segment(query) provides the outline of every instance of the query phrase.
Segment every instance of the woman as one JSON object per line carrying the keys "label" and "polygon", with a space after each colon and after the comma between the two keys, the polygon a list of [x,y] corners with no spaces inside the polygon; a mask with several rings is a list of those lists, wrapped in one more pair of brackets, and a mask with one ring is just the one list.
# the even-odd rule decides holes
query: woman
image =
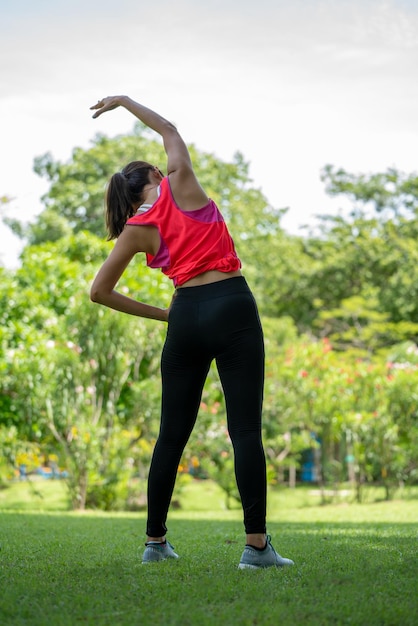
{"label": "woman", "polygon": [[[196,421],[203,387],[211,362],[215,358],[226,401],[228,428],[234,450],[236,480],[243,506],[246,543],[239,568],[252,568],[291,565],[292,561],[277,554],[266,535],[266,467],[261,435],[261,417],[264,376],[264,351],[262,331],[254,298],[240,270],[241,264],[224,221],[214,202],[208,198],[196,178],[186,145],[174,126],[158,114],[125,96],[111,96],[103,99],[93,106],[94,118],[121,105],[162,137],[167,159],[167,177],[155,166],[140,160],[130,163],[112,177],[108,185],[106,201],[106,221],[110,239],[117,239],[115,246],[94,280],[91,290],[92,301],[129,314],[169,323],[161,360],[162,386],[161,428],[152,459],[148,482],[147,541],[142,563],[178,557],[166,537],[166,520],[181,456]],[[148,266],[160,269],[173,281],[176,291],[170,307],[165,309],[136,301],[117,292],[114,288],[131,259],[139,252],[145,253]]]}

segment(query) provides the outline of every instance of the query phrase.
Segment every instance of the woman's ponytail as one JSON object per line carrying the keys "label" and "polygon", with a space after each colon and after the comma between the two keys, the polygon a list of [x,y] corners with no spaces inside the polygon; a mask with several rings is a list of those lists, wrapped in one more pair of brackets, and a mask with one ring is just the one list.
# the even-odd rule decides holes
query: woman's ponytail
{"label": "woman's ponytail", "polygon": [[146,162],[138,161],[130,163],[120,172],[115,173],[111,178],[108,184],[106,196],[106,225],[108,233],[108,240],[116,239],[124,229],[127,220],[135,214],[134,206],[141,202],[144,187],[149,183],[149,172],[154,169],[152,165]]}

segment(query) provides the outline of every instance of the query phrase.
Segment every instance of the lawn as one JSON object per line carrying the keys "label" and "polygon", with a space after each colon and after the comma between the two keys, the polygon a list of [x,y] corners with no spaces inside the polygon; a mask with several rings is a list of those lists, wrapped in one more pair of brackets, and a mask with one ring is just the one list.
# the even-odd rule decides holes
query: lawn
{"label": "lawn", "polygon": [[295,561],[295,567],[284,570],[242,571],[237,568],[243,545],[241,514],[238,508],[231,511],[224,510],[222,496],[216,486],[209,482],[187,485],[181,492],[182,508],[170,514],[169,536],[181,559],[143,566],[140,561],[143,545],[144,513],[73,513],[65,511],[65,494],[53,484],[35,486],[39,496],[27,497],[34,491],[24,484],[0,494],[1,563],[0,578],[0,622],[1,626],[48,625],[62,626],[78,624],[136,626],[293,625],[417,626],[418,622],[418,574],[417,559],[418,501],[413,499],[391,503],[379,502],[361,505],[339,503],[321,506],[308,490],[282,491],[271,493],[269,509],[269,530],[277,550]]}

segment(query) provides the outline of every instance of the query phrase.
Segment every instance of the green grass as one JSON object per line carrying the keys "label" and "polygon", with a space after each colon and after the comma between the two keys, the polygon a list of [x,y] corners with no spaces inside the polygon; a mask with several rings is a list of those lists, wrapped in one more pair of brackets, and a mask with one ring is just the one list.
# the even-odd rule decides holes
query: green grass
{"label": "green grass", "polygon": [[69,505],[68,492],[64,481],[44,480],[31,481],[20,482],[12,483],[8,486],[0,490],[0,510],[17,511],[69,511]]}
{"label": "green grass", "polygon": [[47,510],[53,497],[55,506],[65,506],[65,494],[48,485],[50,492],[46,497],[43,485],[38,487],[44,494],[42,511],[29,510],[27,485],[16,485],[14,496],[0,492],[1,569],[0,574],[0,622],[1,626],[46,625],[64,626],[77,624],[136,626],[194,626],[219,625],[284,626],[315,625],[415,626],[418,622],[417,530],[418,502],[414,500],[359,505],[333,504],[322,507],[312,500],[308,489],[272,492],[269,507],[269,531],[279,552],[295,560],[296,566],[287,570],[241,571],[236,568],[244,545],[240,509],[224,511],[222,494],[211,482],[185,486],[181,493],[183,508],[170,513],[169,537],[182,557],[178,560],[142,566],[139,560],[143,549],[145,514],[73,513]]}

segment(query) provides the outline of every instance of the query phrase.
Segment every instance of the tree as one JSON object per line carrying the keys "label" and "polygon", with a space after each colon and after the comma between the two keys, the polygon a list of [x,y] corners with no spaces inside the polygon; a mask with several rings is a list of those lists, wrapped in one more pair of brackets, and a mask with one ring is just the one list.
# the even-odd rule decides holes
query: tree
{"label": "tree", "polygon": [[[291,473],[300,464],[302,449],[314,447],[323,486],[349,478],[356,483],[359,500],[363,481],[381,480],[389,498],[395,485],[417,479],[416,383],[417,369],[413,356],[418,336],[417,178],[394,172],[355,176],[328,166],[322,175],[330,194],[346,194],[354,204],[350,216],[324,217],[320,230],[304,238],[286,235],[279,224],[283,211],[273,208],[259,190],[252,188],[248,164],[238,152],[229,164],[189,146],[198,178],[225,215],[263,318],[267,352],[264,424],[270,481],[282,481],[285,469]],[[51,187],[43,199],[45,208],[34,224],[27,226],[8,220],[12,227],[29,241],[21,256],[22,266],[13,273],[0,268],[0,438],[14,463],[20,455],[57,454],[69,472],[68,482],[74,506],[140,506],[154,439],[158,434],[159,400],[159,354],[165,331],[162,325],[108,311],[89,303],[88,288],[94,274],[114,244],[103,242],[103,196],[106,180],[126,162],[137,157],[160,165],[166,161],[162,146],[138,123],[131,135],[111,139],[98,134],[87,151],[77,147],[67,163],[57,162],[48,154],[35,160],[35,170],[49,181]],[[237,497],[222,389],[213,367],[203,393],[201,412],[181,465],[216,479],[225,491],[228,503]],[[145,301],[168,305],[173,287],[163,275],[147,270],[143,259],[132,261],[120,282],[119,290]]]}
{"label": "tree", "polygon": [[[137,454],[138,464],[149,461],[149,448],[137,445],[143,437],[150,441],[158,433],[158,406],[154,397],[152,417],[141,409],[141,401],[133,407],[132,395],[143,396],[155,388],[158,376],[163,327],[148,321],[118,314],[88,302],[88,288],[93,276],[94,266],[86,261],[106,257],[108,245],[89,233],[79,233],[64,239],[26,248],[22,257],[22,266],[16,271],[12,285],[2,285],[6,302],[9,289],[14,288],[13,308],[2,310],[2,320],[5,326],[5,352],[2,404],[6,410],[6,426],[15,425],[21,440],[42,443],[44,453],[58,453],[61,462],[69,472],[68,480],[73,506],[83,508],[88,503],[113,505],[120,476],[130,477],[136,470],[136,462],[129,468],[128,459]],[[169,299],[163,277],[159,275],[151,277],[146,268],[139,266],[129,272],[123,290],[135,289],[147,299],[155,298],[159,303]],[[150,403],[143,399],[142,407]]]}
{"label": "tree", "polygon": [[389,168],[386,172],[371,174],[351,174],[341,168],[337,169],[331,165],[327,165],[322,169],[321,178],[326,185],[326,191],[330,196],[345,195],[355,203],[351,213],[352,218],[365,217],[368,206],[384,220],[389,219],[397,221],[403,217],[410,218],[417,217],[418,203],[418,175],[414,174],[407,175],[394,168]]}
{"label": "tree", "polygon": [[360,296],[353,296],[342,301],[338,308],[320,311],[313,328],[321,329],[321,334],[328,337],[336,348],[340,350],[350,349],[355,350],[360,357],[371,356],[378,351],[418,335],[418,324],[402,320],[394,322],[390,320],[390,314],[382,311],[377,298],[377,290],[370,287],[368,297]]}
{"label": "tree", "polygon": [[[304,307],[309,324],[313,324],[316,333],[325,334],[330,327],[329,321],[332,316],[345,316],[346,328],[351,328],[353,338],[355,334],[355,316],[350,319],[343,311],[356,303],[357,311],[368,308],[374,321],[367,322],[367,331],[363,331],[363,338],[370,337],[369,350],[396,343],[405,338],[416,340],[418,317],[418,249],[416,245],[418,230],[418,178],[413,175],[407,176],[394,170],[382,174],[364,175],[354,175],[327,165],[323,172],[323,178],[331,195],[347,195],[354,205],[349,216],[323,216],[319,231],[306,238],[304,252],[311,261],[308,265],[311,271],[308,281],[311,307]],[[302,328],[304,320],[301,316],[295,319]],[[364,314],[361,326],[365,327]],[[330,332],[335,333],[335,325]]]}

